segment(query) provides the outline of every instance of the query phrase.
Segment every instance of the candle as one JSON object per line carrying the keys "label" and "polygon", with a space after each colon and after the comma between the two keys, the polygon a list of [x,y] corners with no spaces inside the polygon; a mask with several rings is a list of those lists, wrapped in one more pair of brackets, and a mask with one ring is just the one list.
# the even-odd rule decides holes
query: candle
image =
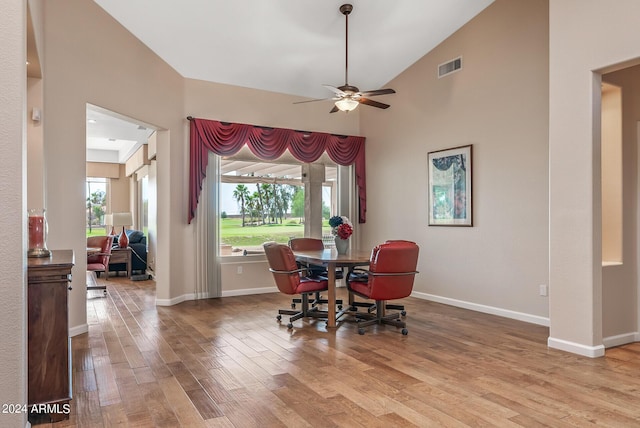
{"label": "candle", "polygon": [[28,212],[28,236],[29,242],[28,257],[46,257],[50,255],[50,252],[47,248],[46,242],[47,236],[47,222],[44,209],[30,209]]}
{"label": "candle", "polygon": [[44,216],[35,215],[29,217],[29,249],[38,249],[45,248],[45,220]]}

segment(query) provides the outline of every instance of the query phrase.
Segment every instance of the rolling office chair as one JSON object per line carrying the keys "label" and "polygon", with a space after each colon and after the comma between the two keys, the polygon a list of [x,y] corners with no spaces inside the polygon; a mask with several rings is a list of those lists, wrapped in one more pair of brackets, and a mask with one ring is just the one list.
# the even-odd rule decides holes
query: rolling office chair
{"label": "rolling office chair", "polygon": [[[364,327],[375,324],[388,324],[402,327],[402,334],[407,335],[406,323],[399,317],[407,315],[404,306],[388,304],[385,301],[405,298],[411,294],[415,276],[419,251],[419,247],[415,243],[408,241],[388,241],[374,248],[371,255],[369,269],[355,268],[347,279],[347,285],[350,295],[351,310],[357,310],[358,306],[371,306],[369,303],[355,302],[353,294],[366,299],[375,300],[375,307],[367,313],[355,313],[359,326],[358,331],[360,335],[365,333]],[[386,314],[388,309],[402,311]]]}
{"label": "rolling office chair", "polygon": [[[294,251],[303,251],[324,250],[324,244],[322,243],[322,239],[312,238],[291,238],[289,241],[289,246]],[[308,274],[309,277],[313,278],[321,276],[326,277],[327,275],[327,268],[324,266],[298,262],[298,268],[307,268]],[[316,293],[316,297],[314,301],[310,302],[312,307],[323,303],[328,303],[327,299],[323,299],[320,293]],[[342,279],[344,275],[342,267],[336,270],[336,279]],[[292,299],[290,308],[295,309],[297,303],[301,303],[300,299]],[[336,304],[342,305],[342,300],[336,300]],[[338,309],[342,309],[340,305]]]}
{"label": "rolling office chair", "polygon": [[[317,250],[324,250],[325,248],[322,240],[315,238],[291,238],[288,243],[289,247],[294,251]],[[325,266],[297,262],[299,268],[307,268],[308,276],[312,278],[321,276],[326,277],[328,273]],[[320,292],[317,292],[314,300],[310,302],[311,306],[315,306],[319,304],[325,304],[329,302],[325,299],[322,299]],[[336,279],[343,279],[343,271],[341,267],[340,269],[336,269]],[[294,310],[297,303],[301,303],[301,299],[297,298],[293,298],[291,306]],[[342,305],[342,300],[335,301],[338,305]]]}
{"label": "rolling office chair", "polygon": [[291,295],[301,294],[301,311],[280,309],[276,320],[280,321],[283,315],[290,315],[289,323],[286,325],[288,329],[294,328],[292,322],[304,317],[327,318],[329,314],[325,311],[320,311],[317,307],[309,308],[309,295],[328,289],[328,281],[325,277],[312,278],[301,275],[307,268],[298,268],[296,261],[291,248],[286,245],[274,243],[269,243],[264,245],[264,249],[270,268],[279,291],[284,294]]}

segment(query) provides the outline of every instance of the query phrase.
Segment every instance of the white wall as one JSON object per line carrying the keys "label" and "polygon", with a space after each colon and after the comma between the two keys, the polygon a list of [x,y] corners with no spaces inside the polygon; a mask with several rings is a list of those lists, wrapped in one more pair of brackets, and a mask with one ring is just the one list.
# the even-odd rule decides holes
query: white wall
{"label": "white wall", "polygon": [[[21,0],[0,0],[0,7],[0,70],[0,225],[5,233],[0,241],[0,322],[3,334],[0,345],[0,404],[27,403],[26,384],[26,350],[27,342],[26,319],[26,177],[26,52],[26,2]],[[26,426],[26,413],[0,413],[0,426]]]}
{"label": "white wall", "polygon": [[[539,284],[548,284],[548,37],[548,12],[546,0],[497,0],[461,29],[388,84],[398,92],[383,99],[392,106],[384,111],[363,106],[361,112],[361,133],[367,137],[368,222],[361,228],[363,246],[370,247],[389,238],[415,240],[420,246],[419,270],[413,295],[542,324],[548,323],[548,298],[539,296]],[[427,195],[427,152],[473,144],[473,227],[428,226]],[[437,79],[437,66],[462,55],[462,71]]]}
{"label": "white wall", "polygon": [[598,0],[550,0],[549,137],[550,196],[550,284],[551,288],[550,309],[551,325],[549,346],[592,356],[603,355],[602,302],[600,171],[600,135],[600,80],[593,72],[619,63],[636,59],[640,56],[640,34],[637,30],[640,3],[635,0],[618,0],[614,2],[605,2]]}

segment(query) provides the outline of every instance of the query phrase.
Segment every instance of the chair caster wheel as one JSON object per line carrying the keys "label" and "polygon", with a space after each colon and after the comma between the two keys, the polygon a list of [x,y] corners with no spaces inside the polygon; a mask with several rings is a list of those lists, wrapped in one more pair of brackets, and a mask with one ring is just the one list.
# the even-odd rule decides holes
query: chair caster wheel
{"label": "chair caster wheel", "polygon": [[405,328],[403,328],[402,331],[402,335],[406,335],[405,336],[408,334],[408,330]]}
{"label": "chair caster wheel", "polygon": [[288,323],[287,326],[288,329],[292,329],[293,328],[293,324],[292,323]]}
{"label": "chair caster wheel", "polygon": [[337,306],[338,310],[342,310],[343,306],[341,305],[339,305]]}
{"label": "chair caster wheel", "polygon": [[350,311],[356,312],[358,311],[358,307],[354,306],[351,306],[350,309]]}
{"label": "chair caster wheel", "polygon": [[296,308],[296,304],[294,303],[291,304],[291,309],[295,309]]}
{"label": "chair caster wheel", "polygon": [[278,320],[276,321],[281,321],[282,317],[281,315],[277,315],[276,319]]}
{"label": "chair caster wheel", "polygon": [[406,311],[404,310],[402,311],[401,312],[401,316],[404,316],[402,317],[406,316]]}
{"label": "chair caster wheel", "polygon": [[364,335],[365,333],[365,332],[364,328],[359,328],[358,330],[358,334],[360,335]]}

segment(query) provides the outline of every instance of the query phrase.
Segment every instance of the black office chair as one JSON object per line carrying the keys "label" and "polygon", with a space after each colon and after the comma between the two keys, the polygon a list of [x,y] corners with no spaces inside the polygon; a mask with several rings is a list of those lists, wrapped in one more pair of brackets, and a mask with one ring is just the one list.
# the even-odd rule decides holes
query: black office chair
{"label": "black office chair", "polygon": [[[322,240],[315,238],[291,238],[288,243],[289,247],[294,251],[319,251],[325,248]],[[327,277],[328,274],[326,266],[312,264],[301,262],[297,262],[299,268],[304,268],[308,271],[308,276],[312,278],[317,277]],[[328,300],[322,298],[320,292],[317,292],[315,298],[315,299],[309,303],[313,306],[320,304],[327,304]],[[343,270],[341,268],[336,270],[336,279],[343,279]],[[291,306],[294,310],[297,303],[301,303],[301,299],[297,298],[293,298]],[[338,305],[338,309],[342,309],[342,300],[335,300]]]}

